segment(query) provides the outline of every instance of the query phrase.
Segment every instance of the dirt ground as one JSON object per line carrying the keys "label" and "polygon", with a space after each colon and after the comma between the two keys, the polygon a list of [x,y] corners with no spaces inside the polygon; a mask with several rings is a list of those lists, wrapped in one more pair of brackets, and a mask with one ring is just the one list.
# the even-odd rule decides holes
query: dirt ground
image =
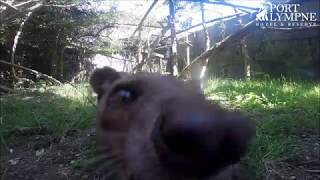
{"label": "dirt ground", "polygon": [[304,145],[304,149],[299,153],[289,158],[284,158],[280,160],[274,161],[269,161],[264,163],[265,168],[267,172],[267,176],[261,179],[272,180],[282,179],[291,180],[320,180],[320,136],[313,137],[309,137],[306,135],[303,139]]}
{"label": "dirt ground", "polygon": [[84,149],[88,148],[88,144],[92,144],[95,138],[94,129],[90,129],[82,132],[78,131],[73,131],[67,132],[63,138],[57,138],[52,136],[51,133],[43,132],[30,132],[19,137],[19,142],[9,146],[6,149],[2,148],[1,169],[0,168],[1,180],[53,180],[94,179],[104,179],[102,175],[96,172],[82,168],[77,168],[76,163],[83,157]]}
{"label": "dirt ground", "polygon": [[[37,131],[21,134],[18,142],[12,145],[2,145],[0,170],[1,180],[67,180],[110,179],[102,172],[96,171],[95,168],[77,168],[76,163],[83,158],[83,154],[88,146],[88,144],[93,144],[95,135],[94,129],[89,129],[84,131],[73,131],[67,132],[63,138],[56,138],[52,136],[50,132],[42,131]],[[256,179],[261,179],[272,180],[276,179],[303,180],[320,180],[319,141],[319,137],[305,137],[305,144],[306,144],[304,152],[293,157],[275,161],[265,162],[265,167],[267,172],[267,176],[258,178]]]}

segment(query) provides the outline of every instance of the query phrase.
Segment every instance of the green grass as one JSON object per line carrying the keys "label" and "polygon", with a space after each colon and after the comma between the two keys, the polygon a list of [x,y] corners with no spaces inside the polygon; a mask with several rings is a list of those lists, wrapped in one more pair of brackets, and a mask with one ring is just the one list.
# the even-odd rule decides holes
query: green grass
{"label": "green grass", "polygon": [[[284,158],[293,155],[301,150],[303,143],[301,137],[306,135],[315,136],[318,130],[320,115],[320,84],[300,81],[296,82],[284,80],[254,80],[250,81],[240,80],[222,80],[216,79],[209,81],[208,86],[205,90],[206,96],[210,99],[215,100],[227,108],[237,109],[247,114],[256,123],[257,129],[256,139],[247,158],[243,162],[256,176],[260,176],[264,175],[264,162]],[[78,129],[92,127],[95,120],[95,98],[87,84],[81,84],[74,87],[69,85],[65,85],[58,87],[42,87],[32,90],[22,91],[18,94],[1,97],[0,137],[7,140],[17,128],[32,127],[47,127],[55,133],[60,135],[71,129]],[[74,162],[74,166],[81,166],[84,162]],[[90,157],[93,155],[84,155],[84,159]],[[92,148],[91,144],[88,149]]]}
{"label": "green grass", "polygon": [[271,160],[275,160],[291,156],[300,151],[303,145],[302,136],[316,136],[318,133],[320,114],[320,84],[309,82],[295,82],[283,80],[254,80],[250,81],[242,80],[222,80],[217,79],[210,80],[206,89],[205,93],[209,99],[215,100],[222,105],[228,108],[232,108],[237,109],[247,114],[256,124],[257,128],[256,139],[255,143],[252,147],[248,157],[243,163],[253,172],[255,172],[255,176],[262,176],[264,173],[264,162]]}
{"label": "green grass", "polygon": [[68,130],[73,129],[86,128],[92,126],[95,120],[95,104],[94,106],[95,99],[91,94],[91,92],[87,84],[79,84],[74,87],[70,85],[65,85],[57,87],[42,87],[35,89],[31,89],[19,92],[19,93],[2,97],[1,98],[0,136],[6,138],[12,135],[17,129],[37,127],[45,127],[52,131],[55,135],[61,135]]}

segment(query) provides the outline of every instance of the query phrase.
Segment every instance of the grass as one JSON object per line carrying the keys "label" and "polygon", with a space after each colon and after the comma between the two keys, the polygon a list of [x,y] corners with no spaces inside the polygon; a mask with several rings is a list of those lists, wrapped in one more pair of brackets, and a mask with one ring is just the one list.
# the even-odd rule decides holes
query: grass
{"label": "grass", "polygon": [[25,128],[42,127],[48,128],[52,132],[57,135],[61,135],[67,131],[73,129],[77,129],[86,128],[92,126],[95,120],[95,110],[96,108],[94,104],[95,98],[91,96],[91,92],[87,84],[79,84],[74,87],[70,85],[65,85],[58,87],[40,87],[36,89],[31,89],[19,92],[19,93],[12,95],[1,97],[0,136],[6,138],[15,134],[16,130]]}
{"label": "grass", "polygon": [[[249,156],[243,162],[251,171],[256,173],[255,176],[260,176],[264,175],[264,162],[283,158],[299,152],[303,145],[302,136],[307,135],[316,136],[319,125],[320,113],[320,85],[316,83],[299,81],[299,82],[284,80],[254,80],[250,81],[240,80],[222,80],[217,79],[209,81],[208,86],[205,90],[206,96],[210,99],[215,100],[225,107],[239,110],[247,114],[257,124],[257,135],[255,144],[252,147]],[[65,85],[58,87],[40,87],[34,90],[22,91],[18,94],[1,97],[0,138],[8,140],[14,138],[14,133],[17,128],[34,127],[47,127],[56,134],[60,135],[71,129],[81,129],[93,126],[95,118],[95,98],[91,95],[92,93],[87,84],[81,84],[74,87],[69,85]],[[74,162],[75,167],[79,166],[84,162]],[[88,152],[92,152],[91,146],[88,146]],[[83,155],[88,157],[93,155]]]}
{"label": "grass", "polygon": [[242,80],[222,80],[216,79],[209,81],[208,86],[205,91],[206,96],[210,99],[215,100],[222,105],[228,108],[235,108],[247,114],[257,125],[256,141],[252,148],[248,157],[243,163],[254,173],[256,177],[264,175],[264,162],[288,157],[297,153],[302,149],[303,144],[302,137],[308,135],[317,137],[320,117],[320,84],[309,82],[296,82],[284,80],[254,80],[250,81]]}

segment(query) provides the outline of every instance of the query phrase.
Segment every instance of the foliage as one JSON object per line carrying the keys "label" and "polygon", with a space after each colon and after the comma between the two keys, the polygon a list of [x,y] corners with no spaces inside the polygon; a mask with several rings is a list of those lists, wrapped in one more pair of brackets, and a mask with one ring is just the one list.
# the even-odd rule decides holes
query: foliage
{"label": "foliage", "polygon": [[[64,82],[71,74],[76,74],[82,71],[90,71],[91,68],[83,69],[88,63],[88,59],[96,52],[100,52],[109,53],[113,52],[116,47],[112,46],[108,38],[112,28],[117,21],[117,8],[111,4],[104,8],[97,8],[95,3],[81,0],[82,1],[49,1],[39,8],[33,11],[31,18],[27,21],[23,27],[21,36],[19,40],[15,57],[15,63],[40,71]],[[1,24],[0,29],[1,38],[0,39],[0,55],[3,60],[9,61],[11,48],[21,22],[23,21],[25,15],[22,12],[21,15],[11,21]],[[34,78],[25,73],[17,76],[24,77],[34,80]],[[1,72],[9,71],[9,67],[1,68]],[[66,53],[66,49],[68,49],[71,54]],[[12,84],[12,82],[8,82],[5,84]],[[70,69],[70,64],[72,64],[72,69]]]}
{"label": "foliage", "polygon": [[257,124],[257,133],[256,142],[253,146],[248,158],[244,162],[252,172],[256,172],[256,177],[264,174],[264,162],[270,160],[274,160],[290,156],[299,151],[302,145],[302,137],[306,135],[317,135],[318,120],[320,119],[320,84],[303,81],[298,82],[290,81],[283,79],[255,80],[251,81],[239,80],[223,80],[215,79],[210,81],[208,86],[205,92],[208,98],[215,100],[224,106],[230,108],[236,108],[246,113]]}
{"label": "foliage", "polygon": [[80,84],[74,87],[70,85],[66,85],[59,87],[48,87],[44,85],[38,85],[37,89],[21,91],[19,94],[12,95],[4,97],[1,97],[1,113],[0,136],[5,137],[14,137],[16,131],[20,128],[42,127],[47,128],[55,134],[58,135],[62,135],[69,130],[83,128],[87,128],[93,125],[95,118],[95,98],[91,95],[92,93],[91,89],[88,89],[88,84]]}
{"label": "foliage", "polygon": [[[52,43],[54,39],[50,39],[51,34],[55,39],[55,36],[59,35],[61,40],[62,39],[67,42],[79,43],[82,41],[81,43],[85,43],[83,38],[87,36],[94,37],[96,31],[101,30],[102,26],[116,21],[116,8],[112,5],[109,10],[105,11],[95,9],[95,7],[84,1],[80,3],[73,6],[66,6],[72,3],[71,1],[64,2],[64,1],[55,2],[58,4],[49,3],[44,6],[34,13],[31,20],[24,31],[25,37],[30,39],[32,44],[40,40],[45,41],[41,44],[35,43],[42,46],[45,43]],[[8,28],[13,26],[17,27],[21,20],[16,18],[14,21],[8,24],[3,24],[2,29],[2,33],[6,34],[11,32]],[[65,7],[57,7],[53,5],[66,5]],[[8,41],[12,41],[12,37],[9,37]],[[47,38],[38,38],[42,36]]]}

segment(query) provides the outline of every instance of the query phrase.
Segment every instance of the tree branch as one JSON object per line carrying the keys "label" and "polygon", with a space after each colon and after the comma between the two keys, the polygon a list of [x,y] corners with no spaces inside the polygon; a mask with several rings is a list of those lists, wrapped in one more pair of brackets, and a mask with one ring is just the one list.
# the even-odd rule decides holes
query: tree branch
{"label": "tree branch", "polygon": [[152,53],[153,53],[156,48],[156,44],[157,46],[160,42],[160,41],[165,34],[168,30],[169,27],[166,26],[165,28],[164,26],[161,32],[160,36],[157,37],[152,44],[150,50],[149,48],[147,58],[146,60],[142,60],[142,62],[136,65],[132,70],[132,72],[136,71],[136,70],[141,68],[145,63],[150,61]]}
{"label": "tree branch", "polygon": [[167,25],[165,28],[164,26],[161,32],[161,35],[157,37],[151,45],[149,49],[148,48],[148,52],[147,56],[146,61],[150,67],[151,61],[151,56],[154,51],[156,47],[160,42],[160,41],[164,35],[165,35],[168,30],[168,29]]}
{"label": "tree branch", "polygon": [[25,6],[30,4],[31,3],[40,2],[38,1],[31,0],[17,4],[14,5],[15,8],[20,8],[21,6],[25,7]]}
{"label": "tree branch", "polygon": [[9,9],[11,9],[15,11],[18,11],[18,9],[11,5],[5,2],[1,1],[0,0],[0,5],[2,5],[8,8]]}
{"label": "tree branch", "polygon": [[144,15],[139,24],[138,25],[138,26],[130,37],[132,38],[135,34],[141,27],[142,26],[144,21],[148,15],[151,11],[158,1],[159,0],[154,0],[154,1],[151,5],[147,11]]}
{"label": "tree branch", "polygon": [[64,8],[68,8],[77,6],[77,4],[63,5],[62,5],[48,4],[43,6],[50,7],[55,7]]}
{"label": "tree branch", "polygon": [[14,92],[14,89],[1,85],[0,86],[0,95],[1,93],[2,92]]}
{"label": "tree branch", "polygon": [[247,9],[257,11],[261,8],[255,8],[246,6],[231,4],[233,3],[229,3],[225,1],[215,1],[215,2],[213,1],[205,0],[204,3],[213,4],[228,6],[235,8]]}
{"label": "tree branch", "polygon": [[256,23],[255,19],[247,24],[242,28],[235,33],[230,35],[221,41],[212,46],[210,49],[204,52],[199,56],[194,59],[190,64],[183,69],[178,77],[181,78],[194,64],[200,60],[202,60],[208,58],[214,53],[219,50],[221,50],[228,45],[233,43],[237,41],[242,38],[248,34],[253,30],[257,29]]}
{"label": "tree branch", "polygon": [[0,63],[10,66],[14,66],[15,67],[29,72],[33,74],[34,74],[40,78],[43,78],[48,80],[53,83],[57,85],[62,85],[62,83],[56,79],[51,76],[47,75],[32,69],[22,66],[15,64],[13,64],[3,60],[0,60]]}
{"label": "tree branch", "polygon": [[[135,26],[135,27],[139,26],[139,24],[125,23],[111,23],[112,25],[117,26]],[[156,28],[158,29],[162,27],[161,26],[149,25],[144,25],[140,27]]]}
{"label": "tree branch", "polygon": [[[17,18],[19,16],[24,16],[31,11],[32,11],[40,6],[42,6],[42,4],[38,3],[32,6],[29,6],[35,3],[36,2],[38,1],[31,1],[31,2],[26,4],[22,7],[17,10],[16,13],[15,13],[11,15],[4,13],[5,14],[4,17],[6,18],[2,18],[0,21],[1,25],[2,24],[8,23],[7,22]],[[4,15],[2,14],[0,14],[0,15]]]}
{"label": "tree branch", "polygon": [[[20,25],[20,26],[14,38],[14,42],[12,47],[11,56],[11,63],[14,64],[15,58],[16,47],[17,47],[19,39],[22,33],[23,28],[25,24],[28,20],[32,14],[32,10],[31,12],[28,12],[25,19],[24,19]],[[15,71],[14,66],[12,66],[11,69],[13,78],[18,79]]]}
{"label": "tree branch", "polygon": [[270,31],[301,31],[308,30],[319,29],[320,27],[320,25],[317,25],[315,26],[300,27],[298,28],[283,28],[279,27],[281,28],[275,27],[267,27],[263,30]]}
{"label": "tree branch", "polygon": [[[205,24],[207,24],[219,21],[226,19],[230,19],[229,18],[231,19],[240,17],[238,16],[243,16],[247,14],[242,15],[244,14],[242,13],[235,13],[237,14],[222,17],[216,18],[205,22]],[[183,30],[177,31],[176,33],[177,35],[190,30],[196,27],[201,26],[202,26],[203,23],[199,23],[199,24],[194,25]],[[161,40],[166,40],[171,37],[169,36],[166,37]]]}
{"label": "tree branch", "polygon": [[221,5],[230,6],[234,8],[239,8],[253,10],[259,10],[259,8],[248,7],[248,6],[237,5],[230,3],[229,3],[225,1],[218,1],[202,0],[180,0],[182,1],[197,2],[202,2],[210,4],[216,4]]}

